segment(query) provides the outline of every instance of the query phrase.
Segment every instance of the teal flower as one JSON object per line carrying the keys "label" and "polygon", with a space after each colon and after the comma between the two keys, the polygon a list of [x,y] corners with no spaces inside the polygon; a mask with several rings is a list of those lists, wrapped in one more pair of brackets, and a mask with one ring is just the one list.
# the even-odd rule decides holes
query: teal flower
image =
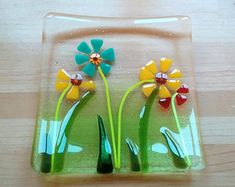
{"label": "teal flower", "polygon": [[91,49],[86,42],[81,42],[78,46],[77,48],[79,52],[83,53],[81,54],[76,54],[75,57],[76,64],[80,65],[86,63],[87,63],[82,70],[84,73],[91,77],[94,77],[96,70],[99,65],[102,70],[102,71],[104,74],[105,75],[109,74],[111,67],[108,63],[113,63],[115,59],[115,55],[114,50],[113,48],[110,48],[103,50],[101,48],[103,44],[103,40],[99,39],[91,39],[91,41],[90,41],[93,48],[93,50],[91,50]]}

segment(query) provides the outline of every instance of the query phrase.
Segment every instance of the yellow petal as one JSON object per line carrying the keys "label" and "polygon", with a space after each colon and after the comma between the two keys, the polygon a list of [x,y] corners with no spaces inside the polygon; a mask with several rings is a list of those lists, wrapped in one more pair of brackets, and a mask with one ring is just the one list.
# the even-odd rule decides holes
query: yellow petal
{"label": "yellow petal", "polygon": [[79,87],[82,89],[90,91],[94,91],[96,88],[96,86],[94,82],[92,81],[84,81],[84,83],[83,81]]}
{"label": "yellow petal", "polygon": [[79,99],[79,90],[78,86],[74,86],[74,84],[68,92],[66,96],[66,98],[71,100],[75,100]]}
{"label": "yellow petal", "polygon": [[142,87],[143,92],[146,97],[149,97],[153,91],[156,87],[156,84],[154,83],[151,83],[143,85],[143,89]]}
{"label": "yellow petal", "polygon": [[64,69],[60,69],[57,74],[57,79],[69,81],[67,80],[70,80],[70,76],[69,75]]}
{"label": "yellow petal", "polygon": [[159,96],[160,98],[164,98],[171,97],[171,95],[169,91],[164,85],[160,85],[159,90]]}
{"label": "yellow petal", "polygon": [[169,75],[168,73],[168,77],[171,78],[181,78],[182,76],[182,74],[180,70],[178,69],[174,69]]}
{"label": "yellow petal", "polygon": [[178,80],[167,80],[167,86],[172,90],[176,91],[180,88],[181,84],[182,83]]}
{"label": "yellow petal", "polygon": [[61,81],[56,81],[56,86],[55,84],[56,90],[57,91],[62,91],[63,90],[68,86],[69,82]]}
{"label": "yellow petal", "polygon": [[161,58],[160,61],[160,68],[162,72],[167,72],[170,68],[172,64],[172,59],[166,58]]}
{"label": "yellow petal", "polygon": [[157,73],[157,69],[156,62],[153,60],[152,60],[145,65],[146,69],[155,75]]}
{"label": "yellow petal", "polygon": [[149,71],[144,67],[142,67],[140,73],[140,80],[149,80],[153,79],[155,75]]}

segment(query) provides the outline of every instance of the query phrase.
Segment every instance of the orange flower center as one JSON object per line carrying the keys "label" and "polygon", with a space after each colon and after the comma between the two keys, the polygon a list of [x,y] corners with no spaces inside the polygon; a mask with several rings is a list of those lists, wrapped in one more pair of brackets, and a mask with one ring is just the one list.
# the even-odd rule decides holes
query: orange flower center
{"label": "orange flower center", "polygon": [[82,82],[82,76],[79,74],[75,74],[71,76],[71,81],[70,79],[71,84],[75,86],[79,86]]}
{"label": "orange flower center", "polygon": [[165,74],[161,72],[160,72],[155,75],[155,79],[156,83],[161,84],[165,84],[167,82],[168,76]]}
{"label": "orange flower center", "polygon": [[91,63],[96,64],[94,65],[99,65],[102,61],[102,59],[99,53],[92,53],[94,54],[90,55],[90,59],[89,59]]}

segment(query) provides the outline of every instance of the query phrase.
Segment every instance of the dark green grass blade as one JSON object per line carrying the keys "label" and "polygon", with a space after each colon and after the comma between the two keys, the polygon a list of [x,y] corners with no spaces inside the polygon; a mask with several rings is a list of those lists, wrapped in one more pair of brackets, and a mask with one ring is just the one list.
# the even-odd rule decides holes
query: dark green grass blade
{"label": "dark green grass blade", "polygon": [[[40,169],[42,173],[49,173],[51,169],[51,154],[48,154],[46,150],[45,153],[41,153],[41,169]],[[45,136],[46,142],[46,146],[51,145],[50,137],[49,137],[47,132]]]}
{"label": "dark green grass blade", "polygon": [[98,114],[98,124],[99,128],[100,146],[99,144],[100,149],[99,150],[99,154],[97,166],[97,172],[99,173],[103,173],[103,174],[107,173],[111,173],[113,171],[113,167],[111,155],[111,150],[109,141],[107,136],[106,133],[102,118]]}
{"label": "dark green grass blade", "polygon": [[126,138],[126,142],[128,147],[130,156],[131,168],[132,171],[140,171],[140,165],[138,155],[138,149],[137,145],[133,142],[132,141],[130,138]]}
{"label": "dark green grass blade", "polygon": [[141,166],[141,170],[144,172],[147,172],[149,167],[148,156],[149,147],[148,142],[148,137],[149,121],[150,111],[158,91],[158,89],[155,89],[147,100],[146,104],[143,107],[140,113],[139,130],[140,151]]}
{"label": "dark green grass blade", "polygon": [[167,128],[166,127],[162,127],[160,130],[166,140],[168,146],[170,150],[171,154],[173,158],[173,162],[175,166],[175,167],[180,168],[187,168],[187,163],[185,159],[185,156],[183,150],[180,145],[174,137],[174,136],[171,131]]}

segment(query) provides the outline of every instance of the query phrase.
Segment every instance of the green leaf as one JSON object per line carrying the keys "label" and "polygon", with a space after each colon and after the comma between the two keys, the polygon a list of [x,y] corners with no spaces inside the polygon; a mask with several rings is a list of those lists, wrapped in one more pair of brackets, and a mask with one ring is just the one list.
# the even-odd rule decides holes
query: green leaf
{"label": "green leaf", "polygon": [[[70,138],[70,134],[72,127],[72,126],[75,122],[75,119],[78,113],[87,103],[94,95],[94,93],[92,92],[88,92],[84,94],[83,97],[72,106],[67,113],[64,118],[61,125],[61,129],[58,135],[58,140],[56,143],[55,151],[54,153],[54,157],[53,172],[59,172],[63,169],[64,159],[64,155],[67,151],[68,147],[68,143]],[[62,141],[64,136],[66,136],[67,139],[65,145],[64,144]],[[59,150],[64,150],[63,153],[59,153]],[[60,147],[63,146],[65,147]]]}
{"label": "green leaf", "polygon": [[173,158],[173,162],[175,166],[175,167],[180,168],[187,168],[187,162],[186,162],[184,153],[182,148],[178,141],[173,137],[175,136],[172,132],[172,131],[165,127],[162,127],[160,130],[160,131],[163,135],[166,140],[168,146],[170,150],[171,154]]}
{"label": "green leaf", "polygon": [[99,148],[99,154],[97,166],[97,172],[100,173],[111,173],[113,171],[113,167],[111,155],[111,149],[109,141],[107,136],[106,133],[102,118],[98,114],[98,118],[99,134],[100,139]]}
{"label": "green leaf", "polygon": [[94,93],[92,92],[88,92],[84,94],[82,98],[73,105],[69,110],[65,116],[62,122],[61,129],[58,140],[57,145],[59,147],[61,143],[64,134],[65,135],[66,135],[68,141],[70,137],[70,133],[71,131],[72,125],[75,121],[75,117],[76,118],[79,111],[85,106],[86,106],[87,102],[94,96]]}
{"label": "green leaf", "polygon": [[143,172],[147,172],[149,167],[148,156],[149,147],[148,138],[149,120],[151,109],[152,106],[158,91],[158,89],[155,89],[149,97],[146,103],[142,108],[141,113],[140,111],[139,132],[140,150],[141,168]]}
{"label": "green leaf", "polygon": [[130,158],[131,164],[131,170],[134,171],[140,171],[140,165],[138,155],[138,148],[136,144],[129,138],[126,138],[126,142],[129,149]]}

